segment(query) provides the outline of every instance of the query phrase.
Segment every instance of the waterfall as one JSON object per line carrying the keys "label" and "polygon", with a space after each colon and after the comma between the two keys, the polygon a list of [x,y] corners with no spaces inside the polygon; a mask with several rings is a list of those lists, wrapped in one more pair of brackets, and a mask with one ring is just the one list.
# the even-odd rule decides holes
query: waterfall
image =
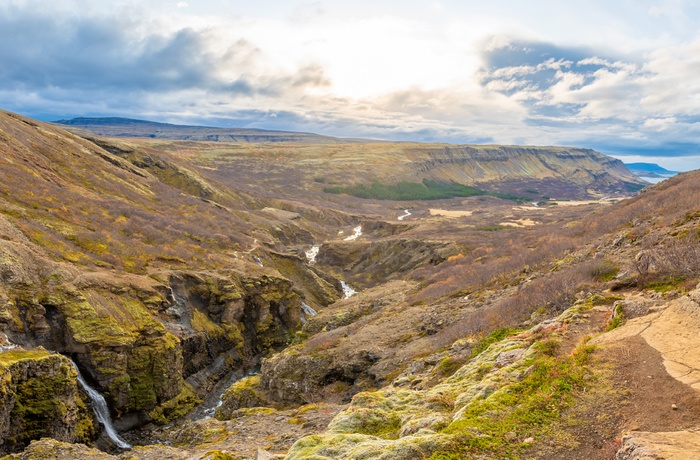
{"label": "waterfall", "polygon": [[88,385],[74,362],[73,365],[77,372],[77,380],[91,399],[93,409],[98,420],[103,426],[106,434],[116,446],[122,449],[130,449],[133,447],[121,438],[114,427],[111,420],[108,406],[104,397],[97,391]]}
{"label": "waterfall", "polygon": [[317,311],[303,301],[302,302],[301,304],[302,310],[301,320],[302,324],[307,324],[307,316],[311,317],[316,315]]}
{"label": "waterfall", "polygon": [[362,235],[362,227],[363,226],[359,225],[353,228],[353,235],[349,236],[344,239],[344,241],[351,241],[355,240],[360,236]]}
{"label": "waterfall", "polygon": [[1,334],[0,332],[0,352],[2,352],[17,348],[19,347],[19,346],[15,344],[8,338],[6,334]]}
{"label": "waterfall", "polygon": [[175,292],[172,286],[168,286],[170,298],[172,299],[170,307],[165,311],[168,313],[180,318],[184,312],[184,308],[187,302],[187,300]]}
{"label": "waterfall", "polygon": [[344,281],[341,280],[340,283],[343,290],[344,295],[344,299],[348,299],[354,295],[357,294],[357,291],[351,287]]}
{"label": "waterfall", "polygon": [[302,300],[301,306],[304,313],[309,316],[315,316],[317,313],[317,311],[303,301]]}
{"label": "waterfall", "polygon": [[320,249],[320,245],[313,245],[309,250],[305,252],[305,255],[307,259],[309,264],[311,265],[315,264],[317,255],[318,255]]}

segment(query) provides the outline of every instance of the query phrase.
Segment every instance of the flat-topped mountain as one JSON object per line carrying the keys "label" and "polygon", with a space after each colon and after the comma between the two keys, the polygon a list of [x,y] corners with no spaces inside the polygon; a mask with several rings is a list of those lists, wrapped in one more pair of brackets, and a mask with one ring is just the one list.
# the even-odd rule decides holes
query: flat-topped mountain
{"label": "flat-topped mountain", "polygon": [[[122,118],[76,118],[55,122],[88,137],[85,131],[102,136],[145,138],[140,146],[118,146],[119,141],[113,141],[115,148],[122,151],[151,146],[162,151],[187,150],[195,164],[214,163],[223,174],[213,174],[223,181],[234,180],[238,184],[251,182],[243,179],[265,175],[265,187],[308,188],[306,184],[316,182],[318,191],[335,192],[352,191],[352,187],[368,187],[375,183],[391,187],[402,182],[412,183],[419,188],[425,180],[474,186],[484,191],[512,195],[537,201],[545,197],[572,199],[590,199],[610,195],[623,195],[635,192],[647,184],[629,171],[622,162],[589,149],[543,146],[460,145],[370,141],[338,138],[303,133],[177,125]],[[196,146],[176,143],[179,141],[207,141]],[[235,144],[231,149],[222,148],[220,144]],[[272,171],[284,171],[284,175],[268,174]],[[419,192],[417,196],[436,196]],[[411,194],[400,199],[411,199]],[[149,143],[148,138],[158,140]],[[269,144],[262,148],[257,144]]]}
{"label": "flat-topped mountain", "polygon": [[292,142],[325,144],[357,142],[359,140],[343,139],[309,133],[291,132],[258,129],[236,128],[225,128],[171,124],[135,119],[113,117],[93,118],[79,117],[67,120],[60,120],[53,122],[68,128],[84,130],[102,136],[162,138],[180,140],[220,142]]}
{"label": "flat-topped mountain", "polygon": [[642,178],[668,178],[680,173],[677,171],[667,170],[659,165],[652,163],[639,162],[637,163],[625,163],[625,166],[636,175]]}

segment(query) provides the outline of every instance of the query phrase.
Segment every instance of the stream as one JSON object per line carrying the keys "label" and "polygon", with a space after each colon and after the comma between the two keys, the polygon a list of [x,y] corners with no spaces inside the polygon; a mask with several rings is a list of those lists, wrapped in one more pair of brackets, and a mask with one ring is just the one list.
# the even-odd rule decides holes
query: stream
{"label": "stream", "polygon": [[312,317],[316,315],[317,311],[303,301],[301,303],[302,311],[301,320],[304,325],[308,322],[307,317]]}
{"label": "stream", "polygon": [[348,299],[354,295],[356,295],[358,292],[350,286],[344,281],[341,280],[340,283],[342,287],[344,295],[343,299]]}
{"label": "stream", "polygon": [[359,225],[353,228],[353,233],[352,235],[345,238],[344,237],[344,241],[351,241],[355,240],[360,236],[362,235],[362,227],[363,226]]}
{"label": "stream", "polygon": [[407,209],[405,209],[403,215],[397,217],[399,218],[396,218],[400,221],[404,220],[407,217],[411,216],[413,214]]}

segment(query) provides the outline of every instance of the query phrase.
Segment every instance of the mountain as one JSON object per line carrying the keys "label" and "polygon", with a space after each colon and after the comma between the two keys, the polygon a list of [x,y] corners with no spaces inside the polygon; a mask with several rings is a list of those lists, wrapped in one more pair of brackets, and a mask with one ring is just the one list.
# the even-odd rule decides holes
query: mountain
{"label": "mountain", "polygon": [[[634,193],[642,184],[620,162],[590,150],[559,147],[476,146],[406,143],[299,143],[203,142],[145,138],[102,137],[0,111],[0,453],[18,458],[256,458],[268,452],[291,459],[322,458],[609,458],[619,450],[622,459],[638,445],[656,451],[676,446],[692,459],[693,428],[700,427],[700,401],[695,390],[700,265],[698,249],[700,173],[685,173]],[[96,401],[81,380],[103,395],[117,431],[134,449],[121,455],[92,412]],[[597,199],[613,192],[615,199]]]}
{"label": "mountain", "polygon": [[67,120],[58,120],[53,123],[65,126],[69,129],[87,131],[102,136],[131,137],[145,137],[149,138],[217,142],[298,142],[303,143],[326,144],[357,142],[370,142],[360,140],[342,139],[314,134],[256,129],[232,128],[224,128],[170,124],[143,120],[113,117],[99,118],[91,118],[79,117]]}
{"label": "mountain", "polygon": [[[637,191],[647,184],[628,171],[621,162],[589,149],[554,147],[535,147],[374,142],[333,138],[313,134],[173,125],[140,120],[116,118],[76,118],[55,123],[105,136],[159,139],[157,143],[142,143],[139,147],[148,146],[162,151],[188,149],[208,161],[217,161],[217,167],[227,171],[218,179],[234,178],[237,183],[245,182],[238,175],[239,171],[251,174],[251,170],[267,175],[269,171],[285,168],[288,176],[278,185],[282,187],[309,182],[314,179],[328,191],[342,192],[349,187],[385,183],[390,186],[400,182],[420,184],[427,180],[476,186],[490,192],[522,196],[536,199],[545,196],[569,199],[584,199]],[[212,141],[225,144],[243,144],[276,143],[265,147],[267,155],[260,155],[260,147],[246,148],[236,147],[236,156],[228,154],[217,145],[189,147],[176,141]],[[319,145],[343,145],[339,149],[319,148]],[[116,149],[127,150],[136,148],[115,146]],[[270,186],[268,176],[266,186]]]}
{"label": "mountain", "polygon": [[671,171],[666,169],[662,167],[657,164],[651,163],[625,163],[625,167],[626,166],[632,171],[638,172],[653,173],[665,175],[674,175],[679,173],[676,171]]}
{"label": "mountain", "polygon": [[663,179],[671,177],[680,173],[676,171],[671,171],[653,163],[625,163],[625,166],[633,173],[643,179],[652,179],[652,182],[656,182],[660,179]]}

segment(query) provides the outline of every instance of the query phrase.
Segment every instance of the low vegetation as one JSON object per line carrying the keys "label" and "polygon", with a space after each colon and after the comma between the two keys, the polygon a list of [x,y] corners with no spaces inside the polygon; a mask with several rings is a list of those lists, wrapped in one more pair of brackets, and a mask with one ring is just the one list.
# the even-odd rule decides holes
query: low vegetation
{"label": "low vegetation", "polygon": [[525,201],[525,198],[506,193],[489,192],[475,187],[456,183],[445,183],[427,179],[423,179],[422,183],[410,182],[400,182],[396,184],[385,184],[375,181],[371,185],[359,184],[347,186],[333,186],[323,188],[324,192],[335,194],[346,194],[365,199],[390,200],[402,201],[447,199],[457,197],[490,196],[518,202]]}
{"label": "low vegetation", "polygon": [[529,366],[526,376],[519,382],[507,386],[480,400],[473,402],[461,414],[459,419],[444,429],[443,433],[452,435],[454,440],[449,450],[440,450],[431,456],[430,460],[442,460],[454,458],[467,458],[471,455],[488,453],[498,458],[514,458],[518,452],[529,447],[535,440],[547,437],[549,425],[560,418],[563,412],[574,403],[576,395],[592,383],[590,364],[593,347],[583,344],[567,356],[557,356],[557,342],[551,338],[535,344],[536,354],[522,365]]}

